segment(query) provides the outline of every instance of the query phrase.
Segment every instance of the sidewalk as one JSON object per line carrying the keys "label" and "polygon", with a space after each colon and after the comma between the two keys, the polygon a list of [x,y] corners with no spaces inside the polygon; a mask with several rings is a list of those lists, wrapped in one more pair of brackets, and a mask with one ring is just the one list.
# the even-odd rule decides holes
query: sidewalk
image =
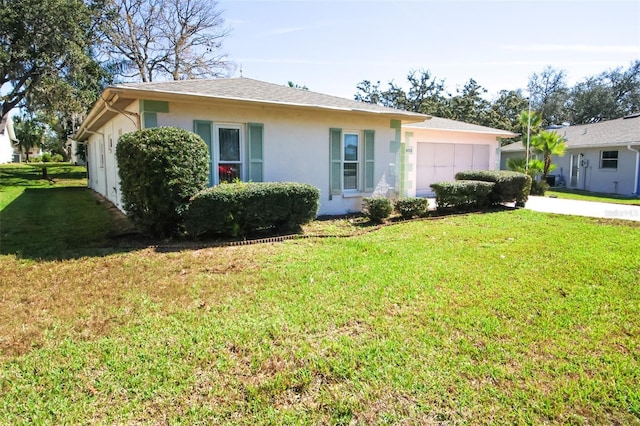
{"label": "sidewalk", "polygon": [[530,196],[524,208],[540,212],[583,216],[601,218],[640,221],[640,206],[607,203],[575,200],[543,197],[541,196]]}

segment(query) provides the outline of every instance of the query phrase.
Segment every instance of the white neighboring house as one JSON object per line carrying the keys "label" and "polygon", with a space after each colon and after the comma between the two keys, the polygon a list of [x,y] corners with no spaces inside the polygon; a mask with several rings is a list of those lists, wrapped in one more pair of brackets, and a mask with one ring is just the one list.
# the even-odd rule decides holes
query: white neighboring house
{"label": "white neighboring house", "polygon": [[[553,130],[566,140],[566,151],[563,157],[552,156],[552,161],[557,167],[550,175],[550,183],[554,186],[564,186],[568,188],[604,193],[610,193],[631,196],[640,194],[640,112],[623,118],[582,125],[563,127]],[[506,163],[509,158],[523,158],[527,154],[521,141],[502,147],[501,169],[507,169]]]}
{"label": "white neighboring house", "polygon": [[8,117],[5,124],[0,129],[0,164],[9,163],[14,161],[14,145],[17,141],[14,131],[13,126],[13,121],[11,117]]}
{"label": "white neighboring house", "polygon": [[[320,189],[320,215],[333,215],[361,211],[363,197],[375,195],[391,197],[425,195],[416,190],[415,181],[422,183],[432,178],[423,176],[422,167],[426,157],[435,156],[434,168],[447,161],[447,172],[438,171],[437,178],[450,179],[455,171],[471,168],[495,168],[497,137],[513,137],[512,133],[454,121],[434,118],[431,128],[429,116],[240,77],[236,78],[121,84],[106,89],[75,135],[76,141],[87,144],[88,185],[122,209],[119,178],[115,154],[120,135],[142,128],[172,126],[193,131],[201,136],[210,148],[209,185],[236,178],[245,181],[293,181],[311,184]],[[453,156],[443,154],[453,149]]]}

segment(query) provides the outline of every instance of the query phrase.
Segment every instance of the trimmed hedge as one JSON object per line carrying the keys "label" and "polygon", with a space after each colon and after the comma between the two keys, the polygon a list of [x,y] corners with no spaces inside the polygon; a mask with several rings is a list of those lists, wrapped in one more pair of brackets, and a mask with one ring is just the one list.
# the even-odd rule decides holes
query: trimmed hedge
{"label": "trimmed hedge", "polygon": [[207,186],[208,179],[209,153],[206,143],[197,135],[186,130],[170,127],[160,127],[140,130],[123,135],[119,140],[116,151],[120,180],[120,186],[124,208],[129,216],[142,233],[156,237],[165,237],[177,233],[181,230],[183,216],[191,197]]}
{"label": "trimmed hedge", "polygon": [[363,205],[363,212],[369,219],[371,221],[375,223],[381,223],[385,219],[389,217],[393,210],[392,204],[390,200],[384,197],[368,197],[362,199]]}
{"label": "trimmed hedge", "polygon": [[227,236],[244,235],[252,231],[274,228],[278,230],[297,230],[300,226],[313,220],[316,216],[319,205],[319,190],[312,185],[288,182],[268,183],[243,183],[239,182],[219,185],[202,191],[192,197],[189,208],[185,216],[185,227],[188,233],[194,237],[204,234],[221,234]]}
{"label": "trimmed hedge", "polygon": [[459,180],[455,181],[448,181],[436,183],[430,185],[436,195],[437,209],[454,209],[465,210],[473,208],[482,208],[488,205],[489,196],[495,185],[493,182],[466,180]]}
{"label": "trimmed hedge", "polygon": [[421,216],[425,214],[427,210],[428,206],[428,199],[424,198],[410,197],[405,198],[401,198],[396,200],[394,204],[395,210],[400,214],[403,219],[410,219],[416,216]]}
{"label": "trimmed hedge", "polygon": [[489,196],[489,203],[495,205],[503,203],[515,202],[519,204],[523,204],[527,201],[531,186],[531,177],[525,174],[517,172],[500,170],[501,171],[467,171],[459,172],[455,175],[455,179],[459,181],[480,181],[491,182],[495,184]]}

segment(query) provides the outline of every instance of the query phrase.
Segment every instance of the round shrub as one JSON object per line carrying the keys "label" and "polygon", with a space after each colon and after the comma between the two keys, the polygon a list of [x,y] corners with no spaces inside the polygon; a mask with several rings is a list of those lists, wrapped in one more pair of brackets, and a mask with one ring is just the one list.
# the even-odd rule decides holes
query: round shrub
{"label": "round shrub", "polygon": [[394,205],[395,209],[400,215],[404,219],[410,219],[416,216],[421,216],[425,214],[428,207],[428,199],[424,198],[410,197],[402,198],[395,201]]}
{"label": "round shrub", "polygon": [[372,197],[368,198],[363,198],[363,211],[370,221],[376,223],[381,223],[385,219],[389,217],[393,209],[392,204],[390,200],[384,197]]}
{"label": "round shrub", "polygon": [[123,205],[128,214],[142,233],[156,237],[165,237],[177,233],[182,227],[183,214],[187,209],[190,198],[207,186],[208,178],[209,152],[206,143],[197,135],[186,130],[170,127],[160,127],[141,130],[123,135],[120,139],[116,148],[116,156],[118,164]]}

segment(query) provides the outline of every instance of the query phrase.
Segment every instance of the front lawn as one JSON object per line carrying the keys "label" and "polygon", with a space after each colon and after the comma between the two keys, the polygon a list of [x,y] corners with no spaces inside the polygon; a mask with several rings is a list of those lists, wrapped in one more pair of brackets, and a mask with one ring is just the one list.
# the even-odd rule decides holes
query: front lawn
{"label": "front lawn", "polygon": [[553,196],[559,198],[570,199],[599,202],[618,204],[640,205],[640,198],[636,197],[631,197],[614,194],[598,193],[573,189],[568,189],[554,188],[546,192],[545,196]]}
{"label": "front lawn", "polygon": [[[70,256],[40,257],[2,250],[0,266],[0,424],[146,424],[402,424],[511,423],[640,424],[640,287],[639,227],[637,223],[540,214],[525,209],[400,223],[354,237],[288,240],[280,243],[194,249],[165,246],[120,250],[114,246],[96,249],[110,241],[98,233],[95,241],[85,241]],[[349,224],[328,222],[311,228],[333,227],[343,234]],[[106,210],[105,204],[94,204],[96,211]]]}

